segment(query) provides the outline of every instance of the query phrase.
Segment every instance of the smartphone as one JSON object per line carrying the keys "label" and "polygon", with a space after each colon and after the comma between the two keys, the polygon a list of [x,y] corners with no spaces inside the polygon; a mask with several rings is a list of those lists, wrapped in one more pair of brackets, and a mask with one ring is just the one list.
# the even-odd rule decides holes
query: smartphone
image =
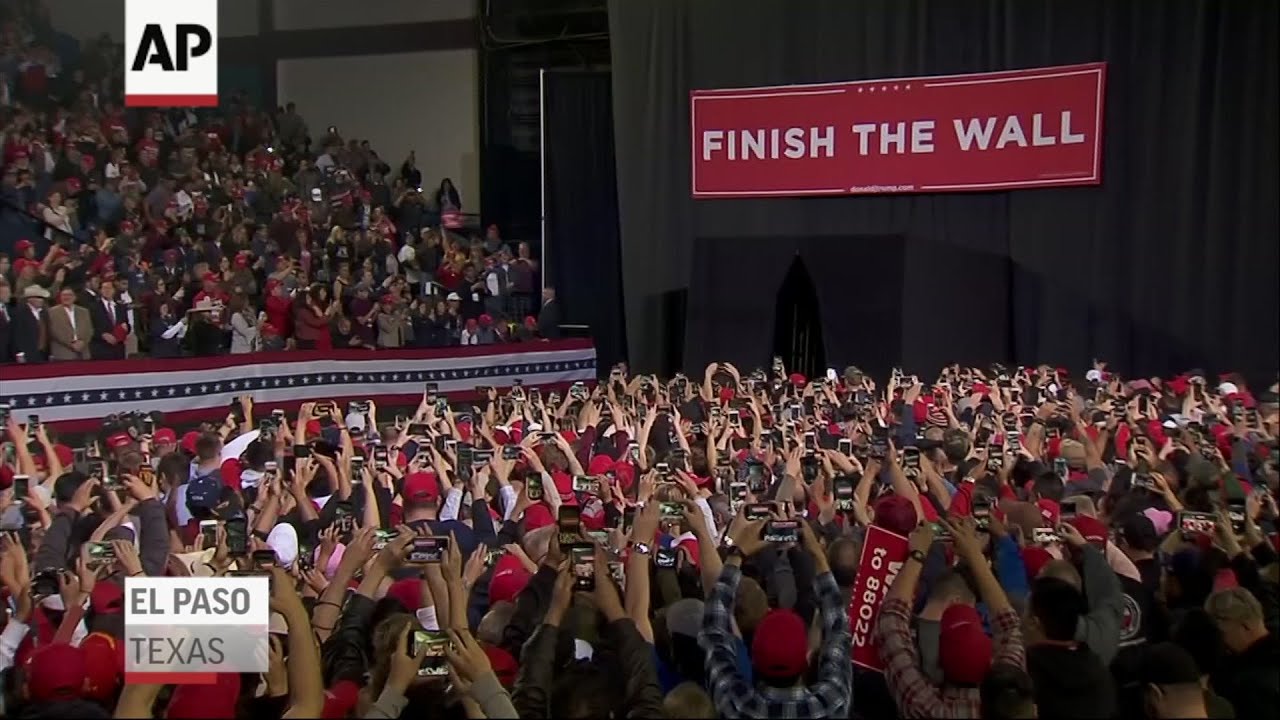
{"label": "smartphone", "polygon": [[412,657],[422,653],[423,659],[417,673],[418,677],[447,677],[449,673],[449,666],[446,654],[447,649],[452,649],[448,636],[442,631],[421,630],[417,629],[410,633],[406,653]]}
{"label": "smartphone", "polygon": [[804,432],[802,441],[804,449],[811,452],[816,451],[817,447],[817,440],[816,435],[813,431]]}
{"label": "smartphone", "polygon": [[800,534],[800,521],[793,519],[776,519],[769,522],[766,526],[763,539],[770,543],[785,543],[798,542]]}
{"label": "smartphone", "polygon": [[389,453],[387,447],[375,447],[372,454],[372,469],[376,471],[383,469],[388,465]]}
{"label": "smartphone", "polygon": [[1069,471],[1067,459],[1063,457],[1058,457],[1054,459],[1053,464],[1055,474],[1064,481],[1068,478]]}
{"label": "smartphone", "polygon": [[31,592],[34,597],[40,598],[60,595],[59,594],[58,570],[50,568],[38,572],[33,576]]}
{"label": "smartphone", "polygon": [[663,462],[655,464],[655,470],[660,477],[667,477],[671,475],[671,468],[669,463]]}
{"label": "smartphone", "polygon": [[684,505],[679,502],[664,501],[660,503],[660,518],[663,520],[681,520],[684,516]]}
{"label": "smartphone", "polygon": [[377,551],[382,549],[392,540],[398,535],[396,529],[380,529],[375,530],[374,537],[373,550]]}
{"label": "smartphone", "polygon": [[486,553],[485,560],[485,565],[490,568],[494,567],[501,557],[506,554],[506,550],[501,547],[489,549]]}
{"label": "smartphone", "polygon": [[581,542],[580,506],[566,506],[562,505],[559,510],[557,520],[560,544],[564,546],[574,545]]}
{"label": "smartphone", "polygon": [[872,431],[870,442],[870,457],[874,459],[884,459],[888,451],[889,431],[888,427],[877,422]]}
{"label": "smartphone", "polygon": [[543,497],[543,485],[541,476],[537,473],[532,473],[526,476],[525,487],[525,491],[529,500],[534,501],[540,501]]}
{"label": "smartphone", "polygon": [[1211,513],[1207,513],[1188,511],[1181,511],[1177,515],[1179,529],[1181,536],[1184,540],[1193,540],[1195,536],[1200,535],[1213,536],[1216,528],[1217,520],[1216,516]]}
{"label": "smartphone", "polygon": [[760,495],[766,492],[767,489],[763,463],[749,460],[746,464],[747,468],[746,482],[750,491],[755,494]]}
{"label": "smartphone", "polygon": [[629,506],[623,510],[621,522],[622,526],[621,528],[624,533],[629,533],[634,523],[634,521],[637,510],[635,506]]}
{"label": "smartphone", "polygon": [[28,415],[27,432],[34,436],[34,434],[42,425],[38,414],[32,414]]}
{"label": "smartphone", "polygon": [[1010,452],[1016,454],[1021,451],[1021,443],[1020,432],[1016,430],[1011,431],[1006,431],[1005,438]]}
{"label": "smartphone", "polygon": [[260,572],[276,567],[277,561],[274,550],[267,549],[253,551],[251,558],[251,564],[253,569]]}
{"label": "smartphone", "polygon": [[242,556],[246,554],[248,542],[247,521],[244,517],[237,517],[226,520],[225,524],[226,538],[229,554],[235,556]]}
{"label": "smartphone", "polygon": [[336,504],[334,517],[332,525],[337,528],[340,534],[339,541],[345,544],[350,543],[354,531],[355,517],[354,506],[348,501],[340,501]]}
{"label": "smartphone", "polygon": [[772,519],[774,507],[771,503],[754,503],[746,506],[744,513],[747,520],[752,521]]}
{"label": "smartphone", "polygon": [[855,488],[853,482],[846,478],[836,478],[833,484],[833,490],[834,502],[836,510],[842,512],[849,512],[853,510],[855,501],[854,494]]}
{"label": "smartphone", "polygon": [[426,423],[411,423],[407,425],[406,433],[410,438],[425,437],[430,433],[430,426]]}
{"label": "smartphone", "polygon": [[24,503],[30,491],[29,482],[30,479],[28,475],[23,474],[13,476],[13,492],[12,496],[15,503]]}
{"label": "smartphone", "polygon": [[405,562],[411,565],[421,565],[441,562],[449,547],[450,538],[446,536],[416,537],[406,549]]}
{"label": "smartphone", "polygon": [[355,456],[351,458],[351,484],[359,484],[363,482],[363,478],[362,474],[365,466],[365,459],[360,456]]}
{"label": "smartphone", "polygon": [[746,499],[749,491],[748,484],[744,482],[733,481],[728,483],[728,493],[731,500],[735,502],[740,502]]}
{"label": "smartphone", "polygon": [[972,510],[972,514],[975,520],[975,524],[977,529],[982,532],[988,532],[991,512],[991,500],[987,497],[974,498]]}
{"label": "smartphone", "polygon": [[90,568],[96,569],[113,563],[116,559],[115,549],[110,542],[86,542],[87,552],[87,561]]}
{"label": "smartphone", "polygon": [[217,543],[217,537],[216,533],[218,525],[218,520],[202,520],[199,524],[199,531],[203,540],[203,547],[207,549],[215,547]]}
{"label": "smartphone", "polygon": [[1242,499],[1238,500],[1230,500],[1227,504],[1227,511],[1232,527],[1233,532],[1238,535],[1244,534],[1246,521],[1246,501]]}
{"label": "smartphone", "polygon": [[574,590],[579,591],[593,591],[595,587],[595,547],[591,545],[579,545],[573,546],[570,550],[570,554],[574,584]]}
{"label": "smartphone", "polygon": [[1034,542],[1041,545],[1047,545],[1060,542],[1060,537],[1056,531],[1052,528],[1042,527],[1034,528],[1033,537]]}
{"label": "smartphone", "polygon": [[[0,425],[7,425],[11,410],[10,404],[0,404]],[[55,579],[55,588],[56,586],[56,577]]]}
{"label": "smartphone", "polygon": [[902,455],[903,470],[908,477],[912,477],[919,474],[920,468],[920,462],[921,453],[918,447],[911,446],[903,448]]}
{"label": "smartphone", "polygon": [[658,548],[654,554],[655,563],[658,568],[669,569],[674,569],[677,565],[677,551],[672,548]]}
{"label": "smartphone", "polygon": [[508,461],[514,461],[519,460],[522,456],[521,448],[517,445],[505,445],[502,450],[502,459]]}
{"label": "smartphone", "polygon": [[142,427],[142,435],[149,440],[154,434],[155,430],[155,421],[151,418],[147,418],[143,420]]}
{"label": "smartphone", "polygon": [[847,457],[853,455],[853,447],[852,440],[848,438],[840,438],[837,442],[837,451],[838,453]]}
{"label": "smartphone", "polygon": [[997,472],[1003,469],[1004,461],[1003,449],[1000,445],[992,444],[987,444],[987,450],[986,469],[990,472]]}
{"label": "smartphone", "polygon": [[1076,500],[1063,500],[1060,505],[1060,518],[1062,521],[1066,521],[1076,518],[1078,513]]}
{"label": "smartphone", "polygon": [[572,480],[572,491],[590,494],[595,496],[599,496],[601,491],[600,485],[600,481],[596,478],[588,476],[574,476]]}

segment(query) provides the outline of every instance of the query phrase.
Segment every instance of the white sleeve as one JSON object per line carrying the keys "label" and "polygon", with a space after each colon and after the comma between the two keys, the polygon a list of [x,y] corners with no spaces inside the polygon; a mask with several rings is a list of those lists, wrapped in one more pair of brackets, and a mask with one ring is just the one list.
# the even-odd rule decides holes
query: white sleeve
{"label": "white sleeve", "polygon": [[460,510],[463,492],[460,488],[455,487],[450,489],[443,504],[439,514],[439,521],[445,521],[456,520]]}
{"label": "white sleeve", "polygon": [[499,497],[502,503],[503,509],[503,522],[510,520],[516,505],[517,494],[511,485],[499,486]]}
{"label": "white sleeve", "polygon": [[185,318],[166,330],[162,334],[162,339],[171,339],[176,335],[181,338],[185,333]]}
{"label": "white sleeve", "polygon": [[12,667],[17,650],[29,631],[29,626],[11,617],[0,634],[0,672]]}
{"label": "white sleeve", "polygon": [[708,534],[711,537],[718,537],[716,525],[713,513],[706,499],[699,496],[694,502],[702,512],[707,526]]}

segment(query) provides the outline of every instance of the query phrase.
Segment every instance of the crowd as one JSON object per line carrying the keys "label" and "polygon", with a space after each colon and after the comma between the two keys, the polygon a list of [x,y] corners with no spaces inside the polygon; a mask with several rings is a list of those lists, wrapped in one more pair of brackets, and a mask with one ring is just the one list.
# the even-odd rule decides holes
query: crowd
{"label": "crowd", "polygon": [[[1270,716],[1280,698],[1276,536],[1278,386],[1254,394],[1239,377],[1122,380],[1099,364],[1079,378],[1052,368],[947,368],[932,381],[896,372],[882,384],[852,367],[814,380],[786,372],[778,362],[745,375],[728,363],[708,366],[702,378],[633,376],[621,365],[596,387],[482,389],[480,403],[455,408],[428,387],[417,409],[392,418],[371,402],[308,401],[293,417],[242,398],[224,422],[180,433],[157,415],[114,415],[85,447],[68,447],[49,426],[9,416],[0,508],[4,529],[0,571],[8,615],[0,639],[5,712],[19,717],[520,717],[1217,718]],[[121,685],[121,581],[130,576],[209,576],[233,572],[272,574],[272,655],[268,673],[220,675],[217,685]]]}
{"label": "crowd", "polygon": [[4,157],[0,187],[0,362],[183,356],[293,349],[439,347],[510,342],[557,335],[559,315],[539,312],[555,295],[541,289],[539,265],[528,243],[507,241],[496,226],[472,230],[463,215],[463,200],[449,178],[426,188],[413,152],[393,170],[364,139],[345,137],[338,127],[314,130],[292,103],[273,112],[260,110],[238,93],[219,110],[126,110],[122,104],[122,48],[104,36],[74,59],[52,51],[55,35],[38,2],[5,4],[0,52],[0,145]]}

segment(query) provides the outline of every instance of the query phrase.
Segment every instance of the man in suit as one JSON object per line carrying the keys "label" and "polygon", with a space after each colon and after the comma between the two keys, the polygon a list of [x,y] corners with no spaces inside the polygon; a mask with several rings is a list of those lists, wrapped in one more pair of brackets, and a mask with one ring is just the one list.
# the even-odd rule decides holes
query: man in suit
{"label": "man in suit", "polygon": [[11,324],[11,334],[10,347],[14,361],[28,363],[43,363],[48,358],[46,354],[49,342],[47,312],[44,305],[49,295],[48,291],[38,285],[28,285],[22,292],[22,302],[13,308]]}
{"label": "man in suit", "polygon": [[11,287],[4,277],[0,275],[0,364],[13,361],[13,355],[11,346],[12,332],[12,320],[15,308],[12,303]]}
{"label": "man in suit", "polygon": [[47,316],[49,343],[49,355],[52,360],[77,360],[90,359],[89,342],[92,336],[93,328],[89,311],[76,303],[76,294],[70,287],[63,287],[59,292],[57,305],[47,311]]}
{"label": "man in suit", "polygon": [[115,282],[106,281],[101,283],[96,301],[91,304],[89,309],[92,325],[92,335],[89,346],[90,354],[94,360],[125,359],[125,341],[129,332],[127,308],[117,302]]}
{"label": "man in suit", "polygon": [[560,325],[561,321],[560,307],[556,299],[555,288],[547,287],[542,290],[542,302],[538,317],[538,335],[545,339],[560,339],[561,335]]}

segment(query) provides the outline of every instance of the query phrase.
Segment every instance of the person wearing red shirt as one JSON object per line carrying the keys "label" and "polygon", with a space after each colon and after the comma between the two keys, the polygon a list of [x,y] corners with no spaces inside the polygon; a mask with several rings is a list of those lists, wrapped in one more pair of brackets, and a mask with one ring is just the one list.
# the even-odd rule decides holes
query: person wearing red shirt
{"label": "person wearing red shirt", "polygon": [[290,337],[293,329],[293,303],[284,284],[276,280],[268,280],[267,285],[267,296],[264,308],[268,321],[282,337]]}

